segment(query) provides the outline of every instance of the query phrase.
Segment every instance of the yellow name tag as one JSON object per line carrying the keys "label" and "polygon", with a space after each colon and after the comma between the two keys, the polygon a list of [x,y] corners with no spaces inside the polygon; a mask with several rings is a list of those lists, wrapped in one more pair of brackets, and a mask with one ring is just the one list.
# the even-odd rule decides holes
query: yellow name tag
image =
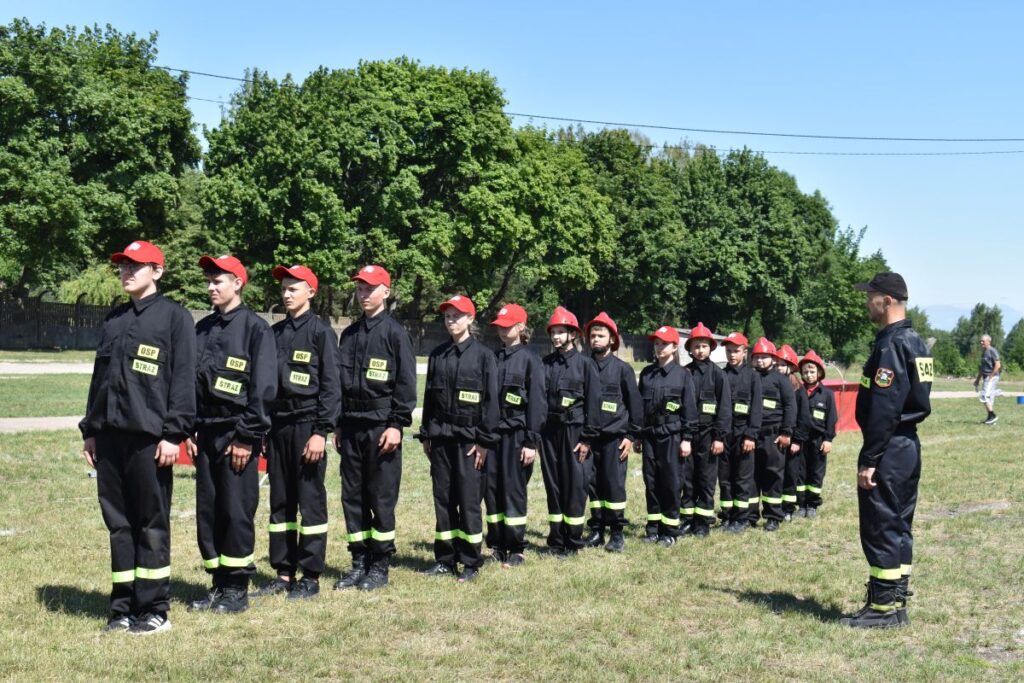
{"label": "yellow name tag", "polygon": [[572,397],[561,397],[561,407],[565,408],[570,407],[576,402],[576,399]]}
{"label": "yellow name tag", "polygon": [[240,395],[242,388],[242,383],[240,382],[232,381],[222,377],[217,377],[217,378],[214,384],[214,389],[233,395]]}
{"label": "yellow name tag", "polygon": [[601,410],[605,412],[615,413],[618,408],[618,404],[614,402],[608,402],[606,401],[601,403]]}
{"label": "yellow name tag", "polygon": [[384,371],[372,369],[368,369],[366,372],[366,377],[368,380],[379,381],[387,381],[388,377],[388,373]]}
{"label": "yellow name tag", "polygon": [[914,359],[917,370],[919,382],[932,382],[934,379],[934,366],[933,359],[929,357],[922,357]]}
{"label": "yellow name tag", "polygon": [[237,358],[232,356],[228,356],[225,364],[227,369],[239,371],[245,371],[247,367],[247,361],[243,359]]}
{"label": "yellow name tag", "polygon": [[382,370],[387,370],[388,366],[388,361],[384,359],[371,358],[369,362],[369,366],[371,369]]}
{"label": "yellow name tag", "polygon": [[871,381],[870,378],[866,377],[867,376],[863,376],[860,380],[860,385],[865,388],[870,388]]}
{"label": "yellow name tag", "polygon": [[777,401],[770,399],[763,399],[763,407],[770,409],[775,409],[777,406]]}
{"label": "yellow name tag", "polygon": [[464,391],[460,391],[458,395],[459,401],[469,403],[473,403],[475,404],[480,403],[480,392]]}
{"label": "yellow name tag", "polygon": [[292,362],[301,363],[310,363],[311,361],[312,355],[310,351],[294,350],[292,357]]}
{"label": "yellow name tag", "polygon": [[504,397],[506,402],[509,404],[519,406],[517,405],[521,405],[523,400],[521,396],[511,392],[507,392]]}
{"label": "yellow name tag", "polygon": [[824,420],[826,415],[825,416],[825,411],[819,410],[813,410],[812,413],[812,417],[816,420]]}
{"label": "yellow name tag", "polygon": [[158,376],[159,365],[145,361],[134,359],[132,365],[132,370],[144,374],[154,376]]}
{"label": "yellow name tag", "polygon": [[702,403],[702,412],[705,414],[716,414],[717,403]]}
{"label": "yellow name tag", "polygon": [[160,354],[160,350],[159,348],[143,344],[140,344],[137,350],[137,354],[138,356],[152,360],[157,360]]}
{"label": "yellow name tag", "polygon": [[308,386],[310,382],[310,374],[292,371],[290,374],[289,379],[290,383],[303,386]]}
{"label": "yellow name tag", "polygon": [[749,413],[749,405],[744,403],[738,403],[734,405],[734,414],[745,415]]}
{"label": "yellow name tag", "polygon": [[665,407],[668,412],[673,412],[677,411],[681,407],[679,403],[672,401],[667,401]]}

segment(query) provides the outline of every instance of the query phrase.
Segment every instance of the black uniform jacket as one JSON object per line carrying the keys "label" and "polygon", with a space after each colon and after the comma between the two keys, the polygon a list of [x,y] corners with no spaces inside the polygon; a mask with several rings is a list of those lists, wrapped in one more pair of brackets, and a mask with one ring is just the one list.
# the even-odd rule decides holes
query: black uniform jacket
{"label": "black uniform jacket", "polygon": [[643,434],[661,436],[679,433],[683,441],[690,441],[695,437],[698,427],[698,410],[691,372],[675,362],[670,362],[663,367],[656,363],[646,366],[641,372],[639,380],[639,390],[643,404]]}
{"label": "black uniform jacket", "polygon": [[821,438],[826,441],[834,441],[836,434],[836,428],[838,417],[834,395],[831,389],[818,382],[809,393],[804,388],[803,393],[807,396],[810,424],[807,439],[816,439]]}
{"label": "black uniform jacket", "polygon": [[730,386],[721,368],[709,360],[698,361],[694,359],[686,366],[692,375],[698,410],[698,423],[700,431],[710,430],[714,440],[724,441],[731,431],[732,417],[732,401],[730,393]]}
{"label": "black uniform jacket", "polygon": [[597,415],[597,427],[602,436],[620,437],[624,436],[633,441],[638,440],[643,424],[643,403],[638,390],[636,374],[630,365],[614,355],[610,354],[603,358],[592,357],[598,371],[601,390],[600,409]]}
{"label": "black uniform jacket", "polygon": [[276,347],[271,326],[246,305],[242,304],[225,313],[216,310],[196,324],[197,360],[197,422],[201,425],[234,425],[234,439],[255,446],[261,443],[270,428],[270,407],[277,393]]}
{"label": "black uniform jacket", "polygon": [[749,363],[744,363],[738,366],[726,365],[723,372],[729,384],[732,401],[732,434],[736,437],[741,437],[756,441],[759,435],[762,423],[763,402],[761,376]]}
{"label": "black uniform jacket", "polygon": [[94,437],[101,429],[110,428],[147,434],[178,444],[192,433],[196,410],[195,395],[195,334],[191,315],[179,305],[157,293],[119,306],[105,318],[96,354],[85,416],[79,425],[84,438]]}
{"label": "black uniform jacket", "polygon": [[757,370],[761,376],[762,388],[762,433],[772,432],[792,437],[796,425],[797,415],[797,401],[795,393],[788,377],[784,376],[771,367],[765,370]]}
{"label": "black uniform jacket", "polygon": [[272,326],[277,350],[278,384],[277,396],[270,410],[274,419],[287,422],[314,422],[313,433],[323,436],[332,431],[336,420],[341,389],[337,356],[338,345],[337,338],[329,324],[319,318],[311,309],[295,318],[290,316]]}
{"label": "black uniform jacket", "polygon": [[416,404],[416,361],[409,333],[389,313],[383,312],[371,318],[364,316],[341,332],[338,358],[342,391],[339,421],[350,419],[366,420],[400,429],[411,425],[413,411]]}
{"label": "black uniform jacket", "polygon": [[547,412],[547,403],[544,366],[538,355],[522,344],[496,350],[500,411],[499,430],[503,432],[525,430],[524,447],[538,449],[540,442],[540,434]]}
{"label": "black uniform jacket", "polygon": [[499,402],[497,366],[494,352],[475,339],[471,337],[458,344],[448,341],[435,348],[429,355],[422,423],[419,438],[426,440],[438,438],[458,438],[493,449],[498,443]]}
{"label": "black uniform jacket", "polygon": [[796,423],[794,427],[793,438],[798,441],[803,441],[810,437],[811,423],[811,419],[809,407],[808,397],[802,381],[794,383],[793,379],[794,375],[783,376],[793,389],[796,402]]}
{"label": "black uniform jacket", "polygon": [[871,355],[864,367],[856,404],[856,419],[861,428],[864,441],[857,464],[862,467],[874,467],[882,456],[890,438],[899,427],[914,425],[924,420],[930,413],[930,393],[934,375],[933,362],[923,341],[913,329],[908,319],[884,327],[876,334]]}
{"label": "black uniform jacket", "polygon": [[580,353],[573,348],[565,352],[554,352],[544,357],[543,362],[546,372],[547,408],[546,429],[554,429],[561,425],[582,425],[579,441],[588,445],[598,436],[597,417],[600,407],[600,381],[596,367],[591,358]]}

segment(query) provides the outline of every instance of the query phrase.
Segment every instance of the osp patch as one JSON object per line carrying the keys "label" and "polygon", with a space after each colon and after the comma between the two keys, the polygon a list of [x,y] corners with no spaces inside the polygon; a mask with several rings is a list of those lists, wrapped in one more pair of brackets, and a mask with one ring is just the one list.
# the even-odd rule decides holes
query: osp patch
{"label": "osp patch", "polygon": [[886,368],[880,368],[876,372],[874,380],[876,385],[880,388],[887,388],[891,386],[894,380],[895,374],[893,370]]}

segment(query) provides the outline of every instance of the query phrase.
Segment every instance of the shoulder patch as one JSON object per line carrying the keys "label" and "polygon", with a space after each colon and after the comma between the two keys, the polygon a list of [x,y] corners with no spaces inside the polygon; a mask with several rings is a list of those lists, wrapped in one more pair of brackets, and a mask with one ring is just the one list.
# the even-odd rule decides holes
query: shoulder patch
{"label": "shoulder patch", "polygon": [[892,385],[895,375],[894,371],[888,368],[880,367],[876,372],[874,380],[876,385],[880,388],[887,388]]}

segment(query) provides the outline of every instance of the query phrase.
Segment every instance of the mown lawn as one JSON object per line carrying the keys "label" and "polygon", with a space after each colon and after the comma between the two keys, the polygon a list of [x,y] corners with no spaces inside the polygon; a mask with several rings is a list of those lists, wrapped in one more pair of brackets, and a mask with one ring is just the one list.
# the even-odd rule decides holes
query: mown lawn
{"label": "mown lawn", "polygon": [[0,350],[0,362],[47,362],[90,363],[94,360],[95,352],[90,350],[58,350],[52,351],[44,350],[26,351]]}
{"label": "mown lawn", "polygon": [[86,405],[91,376],[87,374],[51,374],[47,375],[12,375],[0,376],[3,388],[0,392],[0,418],[17,417],[71,416],[84,414]]}
{"label": "mown lawn", "polygon": [[[531,551],[526,567],[508,571],[489,565],[476,583],[465,585],[416,575],[430,563],[433,516],[426,462],[415,443],[407,441],[396,563],[390,588],[375,594],[333,592],[328,588],[347,561],[342,538],[336,457],[329,467],[332,521],[325,593],[301,605],[270,598],[235,618],[186,613],[182,602],[203,593],[206,583],[195,544],[193,476],[189,468],[178,468],[175,481],[172,633],[147,639],[101,634],[109,585],[107,538],[95,499],[95,480],[87,477],[75,432],[0,436],[0,629],[0,677],[24,680],[160,679],[519,680],[1020,680],[1024,675],[1024,508],[1023,413],[1007,409],[994,429],[978,425],[971,400],[945,400],[923,430],[925,466],[917,526],[912,628],[887,632],[852,632],[837,625],[837,616],[860,605],[866,571],[858,540],[853,472],[859,434],[840,436],[825,487],[826,504],[818,520],[793,522],[773,536],[756,530],[738,537],[716,533],[704,541],[689,540],[668,550],[641,545],[634,526],[624,555],[590,551],[563,563]],[[531,484],[530,542],[543,543],[543,492],[539,470]],[[642,521],[642,487],[638,459],[631,465],[629,517]],[[269,578],[266,533],[256,540],[262,581]],[[257,522],[265,530],[268,517],[265,487]]]}

